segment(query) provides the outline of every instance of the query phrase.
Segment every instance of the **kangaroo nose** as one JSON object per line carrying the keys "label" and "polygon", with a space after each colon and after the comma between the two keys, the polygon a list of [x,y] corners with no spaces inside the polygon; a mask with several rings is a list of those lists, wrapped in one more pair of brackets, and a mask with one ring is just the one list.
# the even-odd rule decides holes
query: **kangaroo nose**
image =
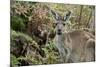
{"label": "kangaroo nose", "polygon": [[57,34],[60,35],[62,34],[61,29],[58,29]]}
{"label": "kangaroo nose", "polygon": [[58,31],[61,31],[61,29],[58,29]]}

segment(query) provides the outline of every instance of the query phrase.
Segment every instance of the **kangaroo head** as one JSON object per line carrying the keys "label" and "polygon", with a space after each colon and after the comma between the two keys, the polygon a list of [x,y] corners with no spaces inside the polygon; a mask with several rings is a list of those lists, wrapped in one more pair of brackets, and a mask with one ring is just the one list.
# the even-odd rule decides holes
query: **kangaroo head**
{"label": "kangaroo head", "polygon": [[65,30],[66,20],[68,20],[69,17],[71,13],[69,10],[65,15],[65,16],[62,17],[59,13],[55,12],[52,10],[51,11],[51,12],[53,15],[55,19],[55,24],[54,22],[55,26],[56,32],[57,35],[61,35],[64,31]]}

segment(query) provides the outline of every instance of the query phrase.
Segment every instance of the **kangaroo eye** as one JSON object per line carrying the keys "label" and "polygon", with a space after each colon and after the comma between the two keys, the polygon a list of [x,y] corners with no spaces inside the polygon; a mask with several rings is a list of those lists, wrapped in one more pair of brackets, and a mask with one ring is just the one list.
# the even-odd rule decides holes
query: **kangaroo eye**
{"label": "kangaroo eye", "polygon": [[57,25],[57,23],[54,24]]}
{"label": "kangaroo eye", "polygon": [[65,23],[62,24],[65,26]]}

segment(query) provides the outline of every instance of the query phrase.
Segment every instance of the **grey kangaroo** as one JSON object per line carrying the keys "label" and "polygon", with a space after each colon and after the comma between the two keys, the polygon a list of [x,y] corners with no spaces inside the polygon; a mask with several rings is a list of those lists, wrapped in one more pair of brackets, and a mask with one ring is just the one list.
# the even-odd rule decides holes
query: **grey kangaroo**
{"label": "grey kangaroo", "polygon": [[77,62],[86,62],[95,61],[95,37],[92,33],[82,30],[75,30],[68,32],[66,31],[65,26],[67,22],[66,23],[66,19],[67,21],[71,13],[69,10],[66,15],[62,17],[60,14],[52,10],[51,11],[51,12],[55,19],[55,23],[56,27],[55,26],[56,33],[55,40],[55,44],[59,52],[61,58],[61,62],[71,63],[72,61],[72,63]]}

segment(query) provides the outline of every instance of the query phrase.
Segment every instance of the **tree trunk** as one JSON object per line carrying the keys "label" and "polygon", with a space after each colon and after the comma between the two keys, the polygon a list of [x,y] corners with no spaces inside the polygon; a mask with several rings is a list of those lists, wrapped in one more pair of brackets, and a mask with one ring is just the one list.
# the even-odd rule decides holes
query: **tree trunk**
{"label": "tree trunk", "polygon": [[78,28],[79,30],[81,23],[81,19],[82,15],[83,5],[80,6],[80,12],[79,19],[78,23],[79,21],[78,25],[79,23]]}

